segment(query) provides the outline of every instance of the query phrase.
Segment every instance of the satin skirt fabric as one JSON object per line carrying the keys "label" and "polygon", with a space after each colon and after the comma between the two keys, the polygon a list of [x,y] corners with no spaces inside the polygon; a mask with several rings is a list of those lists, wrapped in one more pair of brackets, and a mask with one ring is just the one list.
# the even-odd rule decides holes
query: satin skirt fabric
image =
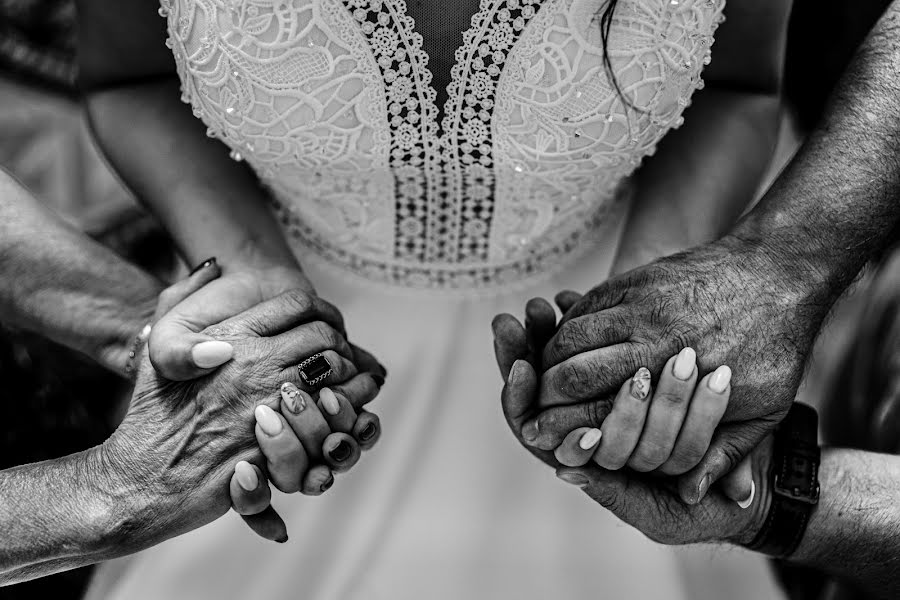
{"label": "satin skirt fabric", "polygon": [[275,495],[275,504],[289,526],[290,541],[283,546],[256,538],[233,513],[211,525],[130,558],[101,567],[88,596],[89,600],[217,599],[417,599],[514,598],[518,599],[579,598],[697,600],[782,598],[763,559],[740,550],[706,547],[675,549],[654,544],[574,488],[557,480],[552,470],[531,457],[514,439],[503,420],[499,399],[502,382],[494,362],[490,324],[497,312],[523,313],[525,300],[538,295],[550,298],[561,289],[586,290],[605,279],[618,239],[611,234],[595,251],[559,275],[531,289],[472,299],[379,291],[313,265],[308,270],[320,294],[342,308],[352,341],[373,351],[389,369],[388,382],[371,409],[380,415],[384,432],[380,442],[322,498]]}

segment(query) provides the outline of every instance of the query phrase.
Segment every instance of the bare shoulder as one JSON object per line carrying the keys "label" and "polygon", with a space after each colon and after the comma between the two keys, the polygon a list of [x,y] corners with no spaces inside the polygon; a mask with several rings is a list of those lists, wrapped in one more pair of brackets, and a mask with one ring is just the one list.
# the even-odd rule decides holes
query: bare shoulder
{"label": "bare shoulder", "polygon": [[159,0],[154,0],[76,0],[79,28],[79,64],[82,83],[87,88],[110,86],[174,73],[174,63],[170,50],[165,46],[166,34],[166,22],[159,14]]}
{"label": "bare shoulder", "polygon": [[720,26],[712,52],[712,62],[704,73],[704,79],[710,84],[742,90],[772,93],[778,92],[783,72],[788,26],[794,0],[726,0],[725,11],[726,21]]}

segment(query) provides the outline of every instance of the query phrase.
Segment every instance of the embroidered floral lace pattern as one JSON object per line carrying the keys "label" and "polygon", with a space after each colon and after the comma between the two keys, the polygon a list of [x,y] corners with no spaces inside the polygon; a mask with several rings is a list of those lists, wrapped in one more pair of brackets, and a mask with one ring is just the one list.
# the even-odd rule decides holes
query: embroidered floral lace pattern
{"label": "embroidered floral lace pattern", "polygon": [[171,46],[183,82],[183,96],[214,135],[230,146],[236,159],[246,159],[270,188],[282,223],[306,248],[365,277],[403,286],[446,289],[495,286],[536,276],[564,262],[604,220],[619,186],[669,129],[681,125],[681,114],[700,81],[725,0],[621,0],[616,10],[608,49],[622,97],[604,69],[599,19],[606,0],[483,0],[456,54],[442,123],[439,127],[427,56],[403,0],[161,0],[160,14],[168,18]]}

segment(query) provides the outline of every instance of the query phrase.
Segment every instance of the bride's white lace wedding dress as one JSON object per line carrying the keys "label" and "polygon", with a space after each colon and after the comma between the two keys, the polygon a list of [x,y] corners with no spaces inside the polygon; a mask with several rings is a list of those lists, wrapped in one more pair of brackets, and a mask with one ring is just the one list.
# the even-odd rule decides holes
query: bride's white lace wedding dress
{"label": "bride's white lace wedding dress", "polygon": [[608,272],[628,198],[626,179],[669,129],[678,126],[708,58],[725,0],[619,0],[609,36],[608,54],[621,96],[605,68],[600,19],[606,0],[480,0],[316,0],[163,0],[160,14],[168,19],[170,41],[183,83],[184,99],[238,160],[246,160],[271,190],[275,208],[319,292],[342,309],[353,341],[370,349],[391,369],[386,386],[373,409],[382,416],[384,434],[379,446],[322,498],[276,497],[292,538],[285,547],[257,540],[234,514],[208,527],[101,570],[91,593],[96,598],[365,598],[632,598],[699,599],[779,597],[761,559],[737,551],[675,550],[655,545],[565,484],[518,446],[503,421],[498,400],[501,383],[492,357],[491,318],[502,311],[521,313],[527,298],[568,288],[584,290],[602,281]]}

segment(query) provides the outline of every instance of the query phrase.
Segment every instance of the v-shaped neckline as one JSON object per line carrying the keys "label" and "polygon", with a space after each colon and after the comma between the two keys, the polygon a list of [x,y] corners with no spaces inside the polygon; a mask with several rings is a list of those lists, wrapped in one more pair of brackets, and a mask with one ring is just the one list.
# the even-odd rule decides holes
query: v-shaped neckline
{"label": "v-shaped neckline", "polygon": [[406,0],[406,13],[412,20],[414,30],[421,35],[423,40],[422,51],[428,58],[428,67],[432,76],[432,85],[436,94],[437,122],[443,121],[448,95],[447,90],[450,86],[452,69],[456,61],[456,53],[464,44],[464,32],[471,26],[472,20],[481,8],[481,0],[450,0],[451,7],[442,6],[432,0]]}
{"label": "v-shaped neckline", "polygon": [[456,49],[440,121],[428,55],[423,49],[423,37],[415,28],[415,21],[408,13],[405,0],[343,0],[368,42],[384,81],[391,138],[389,158],[395,174],[396,203],[395,253],[399,258],[415,263],[487,262],[493,218],[494,171],[493,128],[496,93],[508,57],[534,17],[556,2],[537,0],[480,0],[479,8],[462,34],[462,44]]}
{"label": "v-shaped neckline", "polygon": [[[434,134],[439,146],[443,146],[459,125],[453,126],[453,120],[459,121],[459,109],[468,79],[472,74],[473,63],[477,61],[484,62],[483,57],[474,57],[480,51],[474,42],[482,39],[491,23],[500,12],[500,21],[517,25],[509,43],[504,50],[508,54],[530,21],[537,16],[546,4],[552,4],[547,0],[479,0],[477,10],[468,17],[469,24],[462,32],[462,43],[454,48],[449,75],[441,91],[433,84],[434,78],[431,63],[431,56],[423,47],[424,37],[418,29],[416,19],[410,14],[406,0],[375,0],[370,4],[388,7],[388,11],[399,35],[407,38],[403,44],[415,57],[416,64],[411,71],[419,80],[419,94],[423,99],[422,116],[424,125],[431,121],[434,128]],[[492,75],[495,85],[502,71],[502,66],[498,66],[496,75]],[[512,13],[526,13],[528,18],[516,17]],[[358,4],[351,0],[349,4]]]}

